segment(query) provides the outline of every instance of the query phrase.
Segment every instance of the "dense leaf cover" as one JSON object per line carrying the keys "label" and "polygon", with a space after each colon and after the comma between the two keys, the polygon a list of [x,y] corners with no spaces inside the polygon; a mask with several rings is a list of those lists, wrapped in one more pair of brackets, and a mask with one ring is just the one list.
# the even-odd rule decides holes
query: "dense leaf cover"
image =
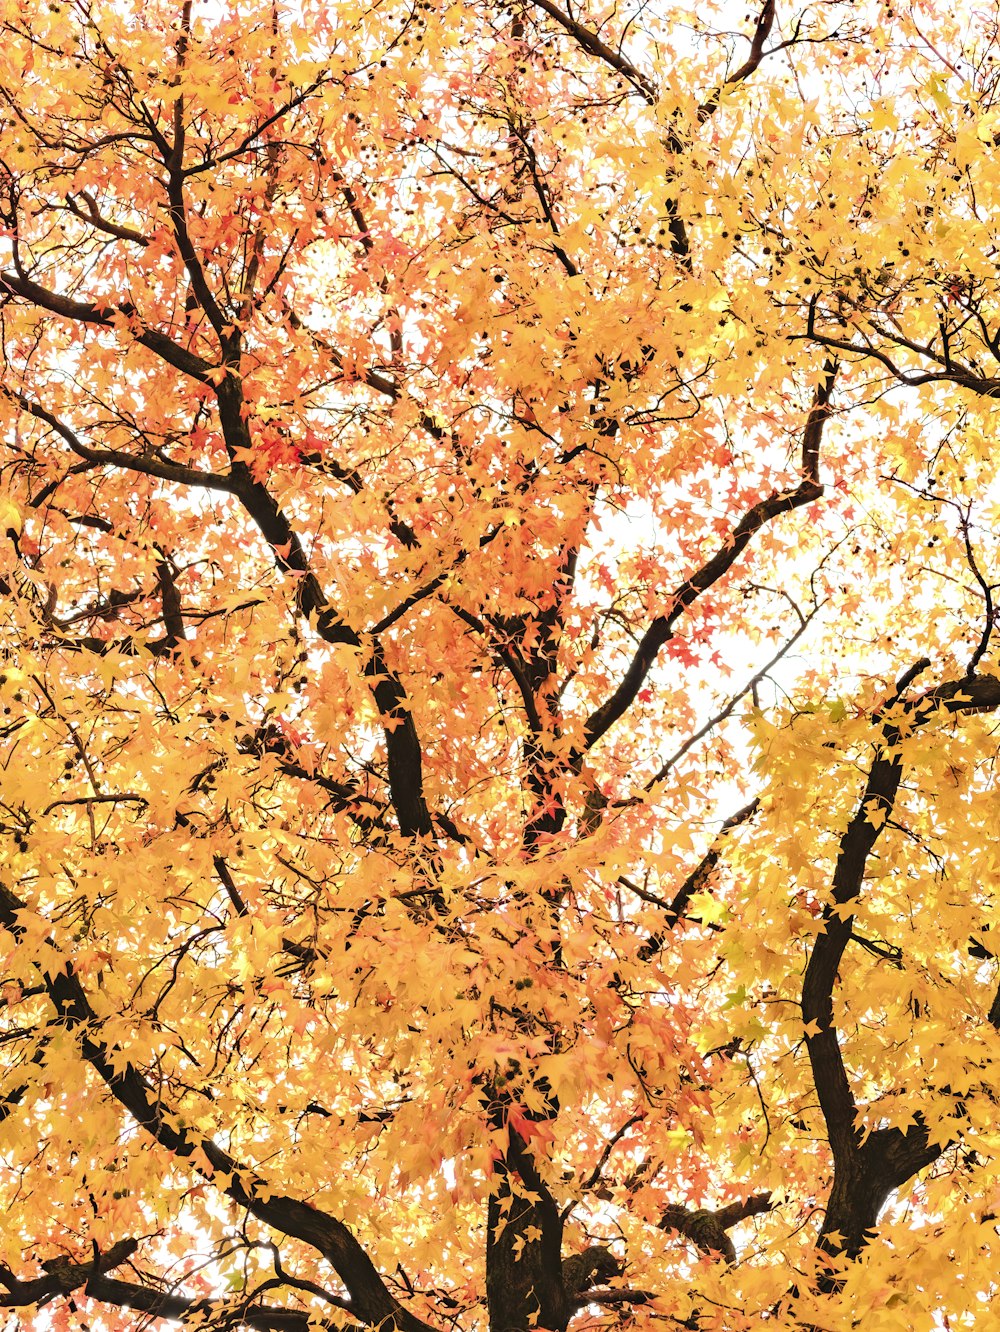
{"label": "dense leaf cover", "polygon": [[0,0],[0,652],[0,1301],[12,1328],[140,1329],[161,1318],[221,1329],[453,1329],[987,1327],[1000,1263],[996,736],[1000,681],[993,631],[1000,501],[993,456],[1000,381],[1000,62],[995,14],[935,0],[573,3],[568,0]]}

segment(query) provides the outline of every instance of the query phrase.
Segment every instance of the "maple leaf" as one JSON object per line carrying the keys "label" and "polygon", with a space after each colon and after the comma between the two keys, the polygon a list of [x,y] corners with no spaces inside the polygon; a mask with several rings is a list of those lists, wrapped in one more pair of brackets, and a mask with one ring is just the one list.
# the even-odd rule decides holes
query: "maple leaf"
{"label": "maple leaf", "polygon": [[866,820],[874,829],[880,829],[886,821],[887,815],[887,811],[882,803],[877,799],[872,799],[865,804],[864,811]]}

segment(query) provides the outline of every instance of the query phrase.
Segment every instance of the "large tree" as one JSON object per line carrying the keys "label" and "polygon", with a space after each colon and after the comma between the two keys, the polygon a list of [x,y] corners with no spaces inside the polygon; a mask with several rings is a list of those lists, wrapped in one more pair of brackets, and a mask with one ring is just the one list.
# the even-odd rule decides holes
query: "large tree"
{"label": "large tree", "polygon": [[1000,997],[992,915],[998,896],[995,406],[1000,393],[1000,68],[996,18],[919,0],[842,3],[501,0],[0,0],[0,587],[0,1303],[16,1326],[133,1329],[160,1318],[222,1329],[546,1329],[621,1324],[699,1329],[985,1326],[1000,1264]]}

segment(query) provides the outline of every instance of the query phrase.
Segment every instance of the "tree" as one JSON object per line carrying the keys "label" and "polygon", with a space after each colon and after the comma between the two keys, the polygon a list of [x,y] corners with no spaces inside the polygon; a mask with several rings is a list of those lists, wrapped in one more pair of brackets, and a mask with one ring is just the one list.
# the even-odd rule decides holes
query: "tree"
{"label": "tree", "polygon": [[991,915],[997,900],[994,405],[1000,391],[996,153],[1000,135],[997,19],[920,3],[694,5],[219,0],[3,0],[0,78],[2,577],[0,971],[0,1300],[15,1327],[141,1328],[158,1319],[216,1328],[549,1329],[619,1324],[706,1328],[973,1327],[996,1293],[1000,990]]}

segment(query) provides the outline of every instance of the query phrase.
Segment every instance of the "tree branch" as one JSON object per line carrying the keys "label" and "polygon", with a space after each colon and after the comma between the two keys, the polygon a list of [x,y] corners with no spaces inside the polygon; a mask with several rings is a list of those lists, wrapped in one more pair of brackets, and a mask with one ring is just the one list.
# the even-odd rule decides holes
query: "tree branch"
{"label": "tree branch", "polygon": [[875,1129],[863,1142],[856,1101],[850,1086],[833,1012],[833,994],[844,952],[853,934],[854,916],[851,907],[862,891],[868,858],[891,814],[904,770],[899,746],[904,726],[907,734],[931,721],[942,711],[952,714],[1000,709],[1000,678],[982,675],[942,682],[909,701],[900,701],[901,688],[925,668],[923,659],[902,680],[891,705],[873,715],[881,732],[860,800],[841,841],[832,881],[832,904],[824,908],[824,931],[817,937],[808,960],[802,986],[802,1010],[809,1060],[834,1159],[834,1180],[819,1243],[830,1252],[855,1256],[863,1247],[888,1194],[939,1156],[944,1145],[930,1143],[927,1127],[920,1117],[905,1133],[897,1128]]}
{"label": "tree branch", "polygon": [[[161,1089],[150,1086],[138,1068],[116,1051],[112,1055],[98,1040],[98,1019],[70,962],[57,975],[48,970],[42,977],[58,1018],[78,1041],[82,1056],[116,1099],[151,1137],[235,1203],[277,1231],[292,1236],[313,1247],[332,1266],[351,1295],[352,1309],[360,1322],[400,1332],[431,1332],[430,1326],[409,1312],[391,1295],[368,1256],[346,1225],[311,1205],[274,1192],[252,1167],[243,1164],[211,1140],[185,1128],[181,1118],[165,1106]],[[0,884],[0,924],[19,942],[24,932],[17,915],[27,907],[7,886]]]}
{"label": "tree branch", "polygon": [[671,1205],[664,1210],[659,1223],[660,1229],[673,1230],[691,1240],[701,1252],[708,1254],[721,1253],[728,1265],[733,1266],[737,1260],[736,1248],[727,1231],[744,1219],[771,1211],[775,1205],[769,1191],[753,1195],[744,1201],[730,1204],[720,1209],[692,1209],[679,1205]]}
{"label": "tree branch", "polygon": [[79,301],[50,291],[22,274],[5,272],[0,275],[0,287],[49,312],[73,321],[107,327],[115,327],[120,319],[125,320],[135,340],[178,370],[202,383],[212,383],[209,372],[214,369],[210,363],[179,345],[166,335],[142,323],[132,303],[124,302],[116,306]]}
{"label": "tree branch", "polygon": [[0,390],[9,400],[18,404],[25,412],[47,425],[64,440],[73,453],[92,465],[116,467],[183,485],[188,485],[230,493],[236,493],[234,478],[148,457],[134,455],[117,449],[95,449],[84,444],[77,434],[56,415],[23,394],[0,384]]}
{"label": "tree branch", "polygon": [[569,33],[583,50],[601,60],[629,81],[649,105],[656,105],[659,95],[656,86],[630,62],[607,45],[599,35],[579,22],[550,0],[531,0],[536,7],[544,11]]}
{"label": "tree branch", "polygon": [[803,431],[800,469],[803,478],[794,489],[770,494],[751,507],[732,531],[723,546],[673,594],[670,612],[654,619],[641,638],[638,648],[617,688],[606,701],[591,714],[586,723],[584,747],[590,749],[625,712],[634,700],[660,650],[672,636],[675,623],[705,591],[719,581],[740,558],[758,531],[777,517],[814,501],[823,494],[823,486],[819,479],[819,453],[823,430],[830,413],[830,399],[837,371],[836,364],[828,361],[824,367],[824,378],[818,386]]}

